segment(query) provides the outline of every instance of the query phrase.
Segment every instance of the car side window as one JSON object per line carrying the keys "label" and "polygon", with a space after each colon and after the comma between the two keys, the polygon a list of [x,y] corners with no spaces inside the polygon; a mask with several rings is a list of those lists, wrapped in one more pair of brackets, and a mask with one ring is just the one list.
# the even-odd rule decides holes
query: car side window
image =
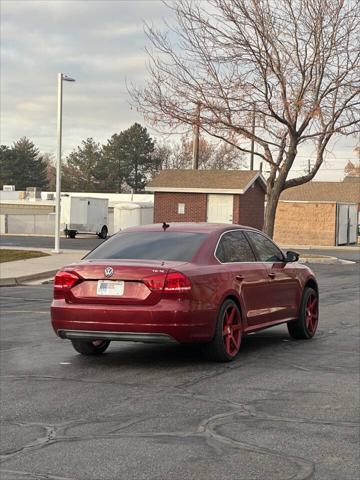
{"label": "car side window", "polygon": [[252,250],[248,241],[243,233],[244,232],[238,231],[234,231],[223,234],[216,250],[215,254],[219,261],[223,263],[244,262],[252,262],[256,261],[254,254]]}
{"label": "car side window", "polygon": [[247,231],[247,234],[254,246],[257,252],[260,261],[265,262],[276,262],[283,261],[284,259],[283,255],[280,249],[270,240],[264,236],[255,232],[251,231]]}

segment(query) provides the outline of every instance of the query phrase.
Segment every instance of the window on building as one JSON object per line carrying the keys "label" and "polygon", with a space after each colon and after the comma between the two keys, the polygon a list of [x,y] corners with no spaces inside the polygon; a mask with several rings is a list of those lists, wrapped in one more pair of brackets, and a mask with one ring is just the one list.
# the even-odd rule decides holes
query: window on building
{"label": "window on building", "polygon": [[183,203],[178,203],[178,214],[185,214],[185,204]]}

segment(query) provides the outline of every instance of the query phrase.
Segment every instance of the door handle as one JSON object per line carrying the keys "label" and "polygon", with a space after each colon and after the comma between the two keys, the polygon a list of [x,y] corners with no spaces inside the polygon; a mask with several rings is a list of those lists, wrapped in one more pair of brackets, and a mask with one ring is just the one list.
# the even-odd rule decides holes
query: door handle
{"label": "door handle", "polygon": [[235,280],[242,281],[244,280],[244,276],[242,275],[237,275],[235,278],[237,279]]}
{"label": "door handle", "polygon": [[276,274],[272,272],[268,273],[268,276],[272,279],[274,279],[276,276]]}

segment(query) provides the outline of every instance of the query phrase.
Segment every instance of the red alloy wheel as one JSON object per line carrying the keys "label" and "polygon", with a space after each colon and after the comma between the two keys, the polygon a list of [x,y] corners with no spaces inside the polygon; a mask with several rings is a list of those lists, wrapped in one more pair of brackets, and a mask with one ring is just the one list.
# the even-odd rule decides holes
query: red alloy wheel
{"label": "red alloy wheel", "polygon": [[318,301],[316,296],[311,294],[308,298],[305,309],[305,322],[307,330],[312,334],[315,332],[317,326],[318,320]]}
{"label": "red alloy wheel", "polygon": [[238,309],[233,305],[229,305],[224,312],[223,319],[223,339],[225,348],[228,355],[232,357],[238,353],[240,347],[241,339],[241,324],[240,315]]}

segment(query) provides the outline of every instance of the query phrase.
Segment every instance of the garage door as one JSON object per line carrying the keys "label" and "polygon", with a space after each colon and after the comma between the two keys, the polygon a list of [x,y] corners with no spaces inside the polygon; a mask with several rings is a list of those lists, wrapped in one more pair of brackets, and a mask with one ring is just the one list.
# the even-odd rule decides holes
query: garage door
{"label": "garage door", "polygon": [[207,197],[207,222],[212,223],[232,223],[233,219],[233,195],[229,195],[209,194]]}

